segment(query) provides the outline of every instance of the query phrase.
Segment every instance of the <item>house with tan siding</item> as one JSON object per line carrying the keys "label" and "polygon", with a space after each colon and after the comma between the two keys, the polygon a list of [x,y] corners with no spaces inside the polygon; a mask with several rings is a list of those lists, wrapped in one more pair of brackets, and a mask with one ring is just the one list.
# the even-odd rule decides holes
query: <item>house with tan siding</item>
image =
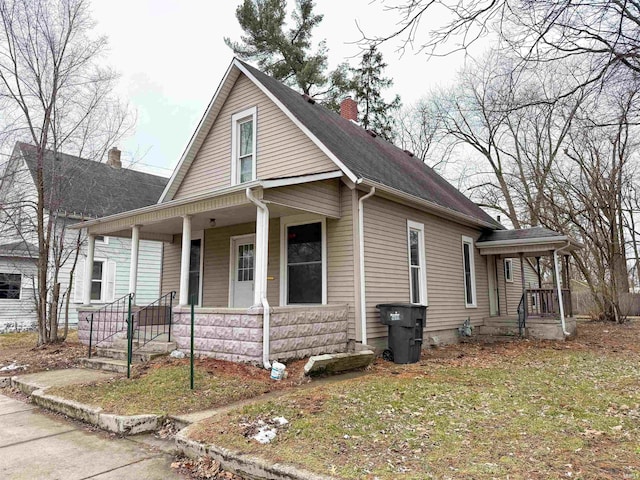
{"label": "house with tan siding", "polygon": [[[426,305],[425,344],[458,341],[458,329],[468,318],[472,326],[498,334],[507,332],[560,339],[575,333],[575,323],[571,318],[566,255],[580,245],[567,237],[540,227],[523,230],[507,230],[410,152],[398,148],[358,125],[349,115],[353,100],[346,99],[340,116],[236,58],[229,67],[157,204],[82,223],[76,227],[87,229],[90,244],[97,235],[163,240],[161,294],[178,296],[171,306],[171,337],[183,351],[189,348],[192,303],[196,353],[229,360],[261,363],[268,367],[272,361],[386,345],[387,327],[381,324],[376,305],[392,301]],[[543,288],[538,259],[550,256],[555,258],[555,286]],[[92,268],[88,257],[85,269]]]}

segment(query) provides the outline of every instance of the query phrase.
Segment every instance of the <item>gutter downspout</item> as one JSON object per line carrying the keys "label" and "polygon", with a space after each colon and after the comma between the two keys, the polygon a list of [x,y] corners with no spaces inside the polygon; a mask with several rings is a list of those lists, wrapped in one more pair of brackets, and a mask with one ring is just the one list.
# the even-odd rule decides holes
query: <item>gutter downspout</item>
{"label": "gutter downspout", "polygon": [[570,242],[567,242],[567,245],[558,249],[554,250],[553,255],[554,262],[554,266],[558,296],[560,313],[563,334],[566,338],[571,335],[566,329],[564,307],[563,302],[563,298],[560,280],[560,276],[558,268],[558,253],[565,249],[570,247]]}
{"label": "gutter downspout", "polygon": [[258,266],[258,274],[260,279],[260,299],[263,309],[263,367],[268,370],[272,368],[269,360],[270,346],[270,317],[271,309],[266,296],[268,244],[268,233],[269,211],[267,205],[255,197],[251,188],[247,188],[246,193],[247,199],[258,208],[260,214],[259,218],[261,225],[260,232],[261,238],[257,238],[258,228],[256,228],[256,242],[267,247],[262,250],[262,257]]}
{"label": "gutter downspout", "polygon": [[371,187],[371,190],[365,195],[358,200],[358,205],[359,249],[360,265],[359,263],[360,289],[360,299],[361,341],[364,346],[367,342],[367,326],[366,305],[365,272],[364,245],[364,220],[363,205],[364,201],[374,195],[376,191],[376,187]]}

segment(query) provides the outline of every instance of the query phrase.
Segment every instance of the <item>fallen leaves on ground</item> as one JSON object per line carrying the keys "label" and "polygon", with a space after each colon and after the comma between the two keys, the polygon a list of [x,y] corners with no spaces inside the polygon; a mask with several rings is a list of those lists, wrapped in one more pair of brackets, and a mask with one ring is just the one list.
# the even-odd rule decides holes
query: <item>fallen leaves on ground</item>
{"label": "fallen leaves on ground", "polygon": [[[230,411],[191,429],[191,438],[293,464],[315,472],[353,479],[440,478],[464,479],[519,478],[640,478],[640,368],[640,322],[618,325],[599,323],[580,323],[578,340],[567,342],[518,341],[505,344],[459,344],[425,351],[419,363],[399,366],[379,359],[364,377],[293,392]],[[269,444],[262,445],[247,436],[247,426],[281,415],[290,422]]]}

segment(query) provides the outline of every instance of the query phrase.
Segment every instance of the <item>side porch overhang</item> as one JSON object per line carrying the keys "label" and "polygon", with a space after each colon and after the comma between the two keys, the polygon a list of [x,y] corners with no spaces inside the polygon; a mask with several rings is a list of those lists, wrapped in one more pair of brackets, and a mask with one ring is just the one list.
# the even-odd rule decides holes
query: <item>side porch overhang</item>
{"label": "side porch overhang", "polygon": [[[520,259],[522,286],[522,294],[517,311],[517,319],[521,335],[528,320],[543,324],[560,322],[560,336],[569,337],[575,333],[575,322],[567,320],[573,316],[570,286],[569,259],[570,253],[584,247],[580,243],[570,237],[543,227],[524,229],[492,231],[482,235],[476,243],[481,255],[499,259],[516,257]],[[543,284],[540,261],[541,257],[549,257],[552,264],[553,286],[543,288]],[[537,274],[537,288],[525,283],[525,260]],[[489,285],[497,283],[497,273],[490,271]],[[492,300],[499,290],[497,287],[490,293]],[[499,306],[497,319],[500,320]]]}

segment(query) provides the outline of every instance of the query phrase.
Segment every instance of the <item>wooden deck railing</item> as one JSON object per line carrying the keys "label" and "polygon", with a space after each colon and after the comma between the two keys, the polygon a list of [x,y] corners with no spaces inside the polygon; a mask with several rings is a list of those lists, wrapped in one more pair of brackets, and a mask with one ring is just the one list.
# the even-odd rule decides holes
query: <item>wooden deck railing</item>
{"label": "wooden deck railing", "polygon": [[[525,290],[526,306],[526,317],[558,317],[560,313],[558,298],[557,289],[553,288],[530,288]],[[571,297],[571,293],[569,289],[562,289],[563,306],[565,316],[569,317],[573,315]]]}

